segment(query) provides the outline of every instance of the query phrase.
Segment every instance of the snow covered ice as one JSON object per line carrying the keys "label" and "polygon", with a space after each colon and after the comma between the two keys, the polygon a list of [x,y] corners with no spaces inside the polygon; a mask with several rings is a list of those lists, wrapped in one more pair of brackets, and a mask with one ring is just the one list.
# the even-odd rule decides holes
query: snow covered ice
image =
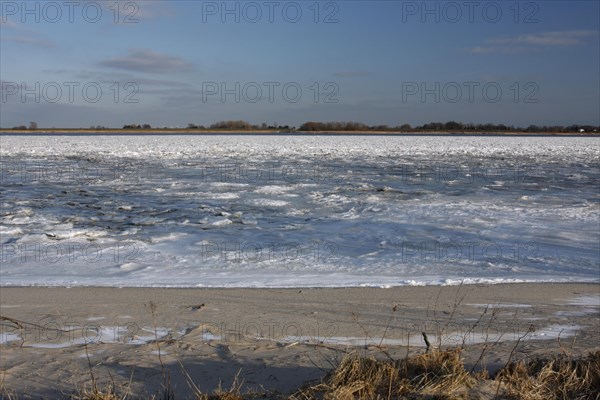
{"label": "snow covered ice", "polygon": [[353,136],[42,136],[1,136],[1,285],[219,287],[386,286],[491,282],[554,281],[599,282],[600,171],[598,138],[571,137]]}

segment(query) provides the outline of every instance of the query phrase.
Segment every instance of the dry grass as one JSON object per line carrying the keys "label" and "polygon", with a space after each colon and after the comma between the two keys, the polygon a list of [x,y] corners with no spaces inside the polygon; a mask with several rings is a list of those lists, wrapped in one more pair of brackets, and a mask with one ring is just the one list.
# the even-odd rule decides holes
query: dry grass
{"label": "dry grass", "polygon": [[245,397],[238,393],[221,392],[217,392],[217,393],[209,395],[203,395],[200,397],[198,397],[198,400],[243,400],[248,398],[249,397]]}
{"label": "dry grass", "polygon": [[390,360],[384,361],[369,357],[360,357],[353,354],[347,355],[338,367],[327,376],[322,383],[297,393],[292,397],[299,399],[311,399],[315,398],[332,399],[387,399],[425,397],[444,399],[459,398],[464,395],[473,384],[475,380],[465,369],[460,355],[460,349],[454,349],[443,351],[437,351],[396,361]]}
{"label": "dry grass", "polygon": [[[481,373],[474,375],[466,371],[462,362],[459,349],[438,351],[397,361],[382,361],[371,358],[349,355],[344,358],[338,368],[331,372],[321,383],[298,392],[290,398],[295,399],[334,399],[338,400],[371,399],[467,399],[475,398],[523,400],[600,400],[600,350],[578,360],[555,358],[525,362],[512,363],[498,373],[494,381]],[[481,390],[474,396],[470,389],[475,386],[488,388],[487,394],[482,397]],[[498,385],[495,392],[488,390],[493,385]]]}
{"label": "dry grass", "polygon": [[8,388],[2,383],[0,383],[0,399],[5,400],[17,400],[18,398],[17,392],[13,390]]}
{"label": "dry grass", "polygon": [[537,360],[526,363],[522,362],[514,363],[501,371],[496,379],[503,384],[506,389],[505,398],[527,400],[549,400],[553,399],[576,400],[600,399],[600,351],[596,351],[585,358],[577,360],[562,358],[556,358],[548,360]]}
{"label": "dry grass", "polygon": [[[193,398],[200,400],[244,400],[261,398],[272,399],[306,400],[319,399],[328,400],[439,399],[497,399],[520,400],[600,400],[600,350],[578,359],[556,357],[525,362],[521,361],[512,363],[497,373],[495,378],[491,379],[484,374],[473,374],[466,371],[462,361],[460,348],[441,351],[437,350],[399,360],[384,360],[352,354],[346,355],[337,367],[324,378],[321,383],[302,389],[289,396],[266,392],[242,393],[242,385],[236,381],[229,390],[218,389],[210,395],[194,390]],[[67,398],[74,400],[90,400],[163,399],[163,396],[142,397],[129,394],[118,393],[114,384],[108,384],[104,390],[99,390],[97,386],[82,389]],[[0,380],[0,399],[17,400],[17,393],[9,390]],[[488,389],[484,392],[475,390],[482,387]]]}
{"label": "dry grass", "polygon": [[[266,391],[256,392],[242,392],[243,382],[239,381],[239,371],[230,389],[226,390],[219,388],[210,394],[202,392],[197,385],[198,377],[191,376],[179,360],[181,371],[187,381],[193,400],[245,400],[252,399],[325,400],[444,399],[489,399],[528,400],[600,400],[600,349],[578,360],[566,355],[536,360],[511,362],[520,342],[535,329],[531,328],[517,340],[509,355],[505,366],[492,379],[486,370],[474,373],[474,367],[469,371],[465,370],[462,354],[465,349],[466,335],[460,347],[441,350],[441,340],[436,347],[430,345],[426,333],[422,334],[427,346],[426,353],[395,360],[382,346],[377,346],[379,358],[353,353],[347,354],[320,383],[304,387],[290,396]],[[110,382],[100,389],[85,345],[91,383],[66,398],[73,400],[124,400],[131,399],[178,400],[171,385],[170,372],[162,361],[161,349],[154,321],[156,305],[150,302],[155,334],[155,343],[161,368],[162,384],[161,393],[145,397],[118,389],[110,374]],[[18,400],[17,393],[6,387],[4,374],[0,380],[0,399]],[[20,329],[25,325],[20,321],[3,317],[0,322],[9,323]],[[460,299],[457,293],[453,311],[450,315],[451,321],[464,296]],[[475,364],[479,364],[489,346],[485,345]],[[449,321],[438,334],[438,338],[445,334]],[[483,320],[483,316],[472,326],[473,331]],[[497,315],[493,311],[490,321],[496,320]]]}
{"label": "dry grass", "polygon": [[206,394],[201,391],[200,390],[191,379],[187,371],[184,370],[189,382],[191,388],[193,388],[195,398],[198,400],[242,400],[250,398],[250,394],[249,393],[245,396],[241,394],[241,391],[243,383],[240,383],[238,377],[239,373],[235,377],[231,387],[229,390],[223,390],[220,384],[213,394]]}
{"label": "dry grass", "polygon": [[123,400],[127,399],[127,394],[123,394],[121,395],[117,394],[111,384],[105,390],[101,390],[97,388],[84,388],[71,396],[69,400]]}

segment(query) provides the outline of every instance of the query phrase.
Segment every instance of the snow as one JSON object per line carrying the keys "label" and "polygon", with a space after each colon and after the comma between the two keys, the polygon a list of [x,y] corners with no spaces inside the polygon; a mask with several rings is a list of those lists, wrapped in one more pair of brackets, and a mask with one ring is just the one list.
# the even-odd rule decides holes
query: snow
{"label": "snow", "polygon": [[2,285],[150,287],[309,287],[433,285],[517,282],[598,282],[600,263],[598,253],[600,213],[599,202],[600,171],[597,138],[574,137],[260,136],[3,136],[0,151],[2,188],[0,221]]}

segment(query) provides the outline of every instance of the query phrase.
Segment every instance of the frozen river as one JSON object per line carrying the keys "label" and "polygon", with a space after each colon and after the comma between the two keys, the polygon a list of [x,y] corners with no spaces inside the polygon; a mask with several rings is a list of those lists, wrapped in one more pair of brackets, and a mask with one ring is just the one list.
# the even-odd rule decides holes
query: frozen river
{"label": "frozen river", "polygon": [[66,136],[1,136],[1,285],[59,285],[221,287],[383,286],[526,281],[600,281],[600,139],[579,137],[329,136]]}

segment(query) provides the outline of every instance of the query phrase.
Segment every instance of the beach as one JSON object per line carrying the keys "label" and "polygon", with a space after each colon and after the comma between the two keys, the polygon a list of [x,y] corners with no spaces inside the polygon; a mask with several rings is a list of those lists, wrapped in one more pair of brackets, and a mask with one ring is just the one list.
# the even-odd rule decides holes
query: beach
{"label": "beach", "polygon": [[423,338],[424,332],[432,348],[444,349],[461,347],[466,366],[495,372],[510,360],[526,360],[542,355],[568,354],[577,358],[600,348],[600,286],[596,284],[521,283],[517,284],[437,286],[378,288],[224,289],[110,288],[89,287],[57,288],[35,287],[4,287],[0,290],[2,325],[1,378],[4,388],[16,391],[20,398],[57,398],[92,384],[92,376],[99,385],[109,382],[136,395],[153,395],[161,389],[163,365],[170,373],[170,382],[178,398],[193,398],[189,380],[204,392],[210,392],[220,386],[228,390],[236,376],[244,391],[251,389],[288,394],[297,390],[304,384],[318,382],[348,353],[399,359],[428,351]]}

